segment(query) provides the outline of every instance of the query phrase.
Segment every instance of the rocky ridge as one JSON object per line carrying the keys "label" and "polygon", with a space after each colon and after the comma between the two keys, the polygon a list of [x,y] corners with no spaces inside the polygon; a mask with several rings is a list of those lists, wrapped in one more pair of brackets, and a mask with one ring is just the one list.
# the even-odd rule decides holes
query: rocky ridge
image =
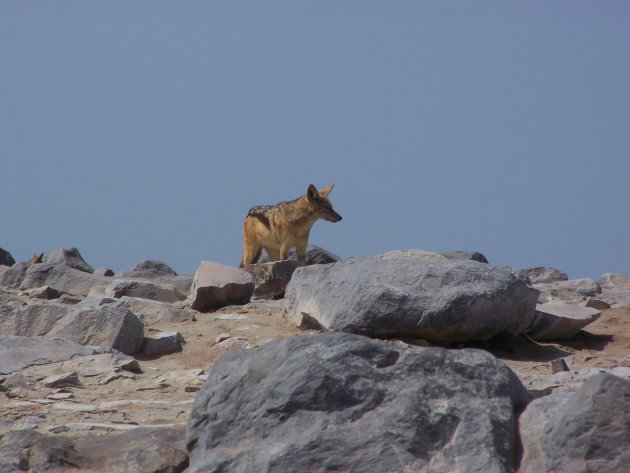
{"label": "rocky ridge", "polygon": [[[0,249],[0,472],[9,471],[209,471],[544,471],[626,471],[630,466],[624,444],[630,409],[618,403],[630,400],[630,277],[607,273],[598,280],[572,280],[556,268],[496,268],[479,252],[432,253],[419,250],[401,250],[372,257],[343,259],[312,245],[304,268],[290,261],[260,264],[240,270],[205,261],[194,276],[180,276],[162,261],[145,260],[123,274],[88,265],[76,248],[58,249],[31,263],[16,263],[8,251]],[[583,456],[594,444],[600,454]]]}

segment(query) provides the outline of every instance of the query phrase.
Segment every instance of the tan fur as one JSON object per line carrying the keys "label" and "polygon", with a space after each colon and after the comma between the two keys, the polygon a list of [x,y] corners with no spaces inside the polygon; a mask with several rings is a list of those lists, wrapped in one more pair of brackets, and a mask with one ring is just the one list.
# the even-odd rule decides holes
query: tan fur
{"label": "tan fur", "polygon": [[243,239],[244,249],[240,267],[250,264],[256,263],[263,247],[266,251],[270,261],[285,260],[290,249],[295,246],[299,264],[304,264],[310,230],[315,222],[321,218],[331,222],[339,222],[342,218],[332,207],[327,195],[332,191],[334,184],[318,190],[311,184],[304,195],[292,201],[284,202],[271,206],[265,205],[253,207],[246,216],[243,226]]}

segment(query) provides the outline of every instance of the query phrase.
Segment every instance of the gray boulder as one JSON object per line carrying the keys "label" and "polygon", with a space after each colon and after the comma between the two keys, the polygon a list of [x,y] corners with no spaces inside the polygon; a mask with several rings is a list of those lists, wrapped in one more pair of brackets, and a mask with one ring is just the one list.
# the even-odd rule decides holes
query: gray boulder
{"label": "gray boulder", "polygon": [[144,260],[136,264],[131,271],[120,273],[120,277],[127,278],[138,278],[151,279],[163,277],[174,277],[178,275],[170,266],[163,262],[158,260],[148,259],[149,260]]}
{"label": "gray boulder", "polygon": [[146,325],[151,325],[163,322],[182,322],[195,320],[194,316],[195,312],[189,309],[177,307],[173,304],[150,300],[123,296],[120,299],[119,305],[126,307],[133,312],[142,316]]}
{"label": "gray boulder", "polygon": [[6,250],[2,248],[0,248],[0,266],[11,266],[16,263],[15,262],[15,261],[11,254]]}
{"label": "gray boulder", "polygon": [[536,473],[549,471],[560,472],[586,472],[613,473],[630,471],[630,381],[608,374],[598,374],[586,380],[576,392],[556,392],[531,402],[519,420],[521,441],[523,446],[523,455],[519,472],[526,473]]}
{"label": "gray boulder", "polygon": [[531,326],[527,329],[526,334],[536,340],[552,340],[569,339],[574,336],[582,329],[599,318],[601,312],[597,309],[556,301],[551,303],[539,304],[536,309],[536,314],[532,322]]}
{"label": "gray boulder", "polygon": [[76,371],[72,371],[64,373],[49,376],[40,382],[45,386],[51,388],[61,388],[71,386],[80,386],[81,384],[79,377]]}
{"label": "gray boulder", "polygon": [[44,264],[61,264],[82,271],[89,273],[94,273],[94,269],[90,265],[85,262],[78,249],[73,247],[65,248],[58,249],[46,255],[43,261]]}
{"label": "gray boulder", "polygon": [[630,290],[630,276],[627,276],[615,273],[604,273],[598,280],[599,285],[603,288],[608,289],[623,289]]}
{"label": "gray boulder", "polygon": [[31,430],[10,431],[0,438],[0,473],[20,471],[46,472],[74,471],[120,473],[134,472],[141,473],[175,473],[182,472],[189,463],[183,443],[184,426],[163,428],[139,428],[126,432],[104,436],[87,436],[74,439],[58,436],[44,435]]}
{"label": "gray boulder", "polygon": [[541,291],[540,298],[540,302],[548,302],[557,299],[569,302],[583,302],[602,293],[602,289],[598,283],[589,278],[584,278],[580,279],[566,280],[544,283],[534,283],[532,286]]}
{"label": "gray boulder", "polygon": [[472,252],[457,250],[458,251],[453,251],[442,253],[440,254],[449,259],[456,260],[469,260],[476,261],[482,263],[488,263],[487,259],[482,253],[478,252]]}
{"label": "gray boulder", "polygon": [[21,289],[30,289],[44,286],[48,286],[67,294],[81,298],[86,297],[92,288],[99,286],[105,286],[111,283],[111,278],[99,277],[77,269],[61,264],[36,264],[28,267],[24,278],[21,284]]}
{"label": "gray boulder", "polygon": [[538,292],[509,272],[489,265],[472,261],[452,261],[438,255],[441,260],[389,257],[344,260],[334,264],[303,267],[296,270],[287,288],[285,299],[288,312],[299,327],[312,327],[316,324],[327,330],[342,331],[380,337],[415,337],[440,341],[487,340],[502,332],[518,335],[524,332],[533,320]]}
{"label": "gray boulder", "polygon": [[0,473],[11,473],[19,471],[44,472],[58,472],[70,465],[76,465],[77,457],[70,440],[62,437],[46,436],[31,430],[15,430],[7,433],[0,437]]}
{"label": "gray boulder", "polygon": [[528,279],[533,284],[557,282],[558,281],[564,281],[568,280],[568,275],[565,273],[555,268],[538,266],[519,270],[517,270],[521,279]]}
{"label": "gray boulder", "polygon": [[613,307],[630,307],[630,276],[613,273],[605,273],[599,278],[598,282],[602,289],[602,299]]}
{"label": "gray boulder", "polygon": [[298,266],[298,262],[293,260],[286,260],[267,263],[248,265],[242,269],[250,274],[254,279],[254,287],[253,296],[266,299],[279,299],[284,297],[286,287],[293,273]]}
{"label": "gray boulder", "polygon": [[5,286],[11,288],[19,288],[23,281],[27,271],[29,267],[29,263],[21,262],[20,263],[16,263],[12,266],[5,269],[3,266],[0,272],[0,285]]}
{"label": "gray boulder", "polygon": [[76,341],[83,345],[93,345],[113,348],[127,355],[133,355],[141,351],[144,338],[144,325],[138,316],[124,307],[113,304],[96,309],[83,310],[71,313],[63,319],[58,322],[50,334]]}
{"label": "gray boulder", "polygon": [[0,374],[7,374],[24,369],[29,366],[48,364],[80,357],[93,355],[104,352],[102,348],[83,346],[75,342],[57,337],[27,337],[4,335],[0,334]]}
{"label": "gray boulder", "polygon": [[93,308],[50,303],[35,302],[22,306],[10,306],[0,307],[0,334],[30,337],[37,336],[56,336],[85,345],[91,345],[116,349],[128,355],[132,355],[140,351],[144,337],[144,325],[138,316],[125,307],[115,304],[108,304]]}
{"label": "gray boulder", "polygon": [[202,312],[230,305],[244,304],[250,301],[254,288],[254,282],[252,276],[248,273],[239,269],[212,262],[203,261],[195,274],[191,290],[191,308]]}
{"label": "gray boulder", "polygon": [[107,297],[120,298],[125,296],[130,297],[147,299],[162,302],[171,303],[185,300],[188,295],[177,290],[174,286],[164,283],[159,283],[154,280],[153,281],[136,279],[130,280],[114,279],[105,289],[104,294]]}
{"label": "gray boulder", "polygon": [[173,353],[182,351],[182,347],[185,341],[180,332],[172,331],[168,332],[161,332],[151,337],[145,338],[142,350],[143,354],[150,356]]}
{"label": "gray boulder", "polygon": [[172,427],[143,427],[115,435],[81,437],[73,441],[74,448],[83,458],[80,468],[87,471],[96,471],[112,473],[126,473],[130,472],[147,473],[176,473],[183,472],[188,465],[188,457],[184,442],[185,426],[174,426]]}
{"label": "gray boulder", "polygon": [[234,351],[216,363],[195,401],[188,425],[187,446],[190,453],[190,473],[210,471],[253,472],[392,472],[418,471],[513,472],[516,442],[515,433],[515,414],[529,399],[527,392],[511,370],[487,352],[472,349],[449,351],[441,348],[417,349],[350,334],[335,333],[293,337],[268,343],[258,348]]}

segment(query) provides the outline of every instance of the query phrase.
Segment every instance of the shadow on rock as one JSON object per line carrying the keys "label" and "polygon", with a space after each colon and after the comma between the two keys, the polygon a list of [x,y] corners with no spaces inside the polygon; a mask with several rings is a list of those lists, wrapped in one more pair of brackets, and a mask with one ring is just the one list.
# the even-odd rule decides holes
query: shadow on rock
{"label": "shadow on rock", "polygon": [[465,347],[481,348],[488,351],[499,358],[520,361],[525,361],[546,362],[565,357],[571,354],[571,353],[552,345],[541,344],[525,336],[513,336],[508,334],[502,333],[485,342],[475,342],[467,343]]}
{"label": "shadow on rock", "polygon": [[593,334],[589,332],[581,330],[572,338],[568,340],[562,340],[555,342],[558,344],[567,347],[580,350],[585,349],[600,351],[603,351],[608,344],[614,340],[614,336],[605,334]]}

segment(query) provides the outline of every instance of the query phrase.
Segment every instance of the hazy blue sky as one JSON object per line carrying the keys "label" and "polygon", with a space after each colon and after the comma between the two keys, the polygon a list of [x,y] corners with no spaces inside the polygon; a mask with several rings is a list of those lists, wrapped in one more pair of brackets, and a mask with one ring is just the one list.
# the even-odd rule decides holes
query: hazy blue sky
{"label": "hazy blue sky", "polygon": [[580,1],[318,1],[314,2],[0,1],[0,245],[20,260],[61,247],[77,246],[89,264],[125,271],[146,257],[163,260],[180,273],[193,273],[202,259],[237,265],[242,253],[241,224],[249,207],[296,198],[312,183],[319,187],[337,183],[330,199],[344,220],[336,224],[317,222],[310,241],[344,257],[370,255],[403,248],[482,251],[494,265],[558,267],[573,277],[597,277],[604,272],[630,273],[630,1]]}

